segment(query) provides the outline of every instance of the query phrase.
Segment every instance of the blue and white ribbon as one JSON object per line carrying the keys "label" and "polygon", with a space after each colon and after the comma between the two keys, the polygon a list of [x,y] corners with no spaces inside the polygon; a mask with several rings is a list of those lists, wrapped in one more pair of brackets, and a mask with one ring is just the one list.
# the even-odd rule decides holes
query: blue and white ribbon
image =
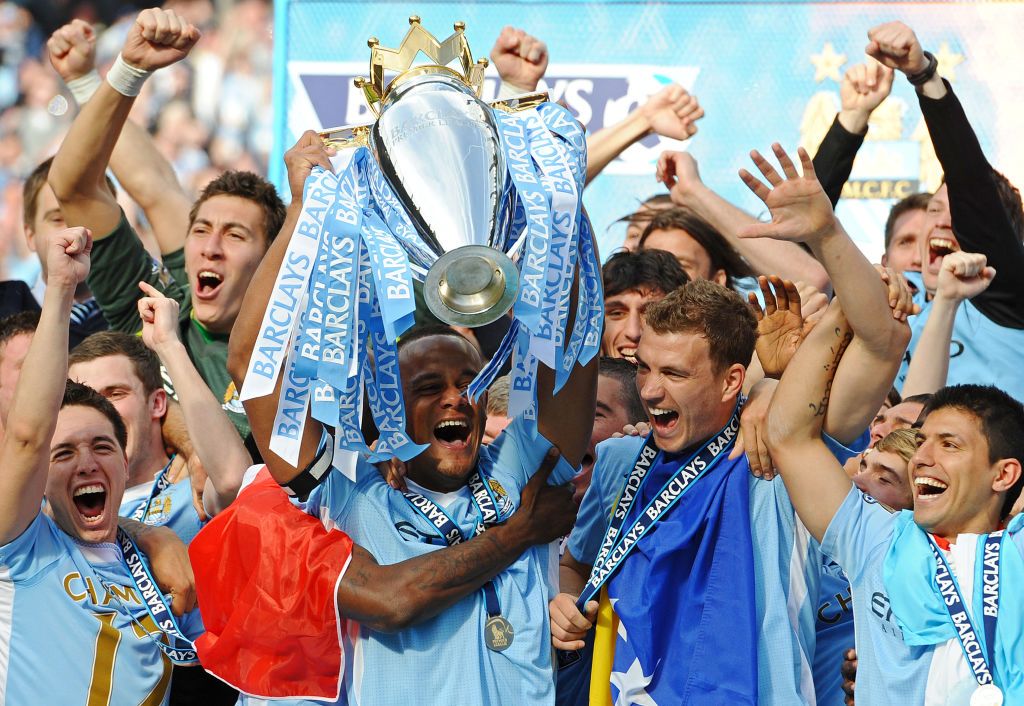
{"label": "blue and white ribbon", "polygon": [[[426,236],[418,231],[367,147],[352,151],[346,164],[338,163],[339,175],[315,168],[304,190],[303,210],[277,278],[243,388],[243,400],[271,393],[285,370],[270,448],[292,464],[296,462],[306,416],[335,428],[336,452],[379,460],[394,456],[407,461],[425,448],[408,437],[396,341],[413,324],[415,309],[413,278],[422,279],[437,257]],[[564,386],[576,364],[590,362],[599,350],[603,312],[600,267],[581,197],[586,178],[586,144],[583,129],[563,107],[548,103],[535,110],[495,114],[507,174],[501,218],[512,224],[499,243],[520,265],[520,289],[513,307],[514,321],[494,358],[480,372],[467,391],[474,400],[489,386],[510,356],[514,359],[509,414],[537,417],[537,373],[540,364],[555,370],[555,391]],[[373,452],[361,434],[363,403],[368,402],[381,435]],[[569,310],[576,270],[580,277],[575,313]]]}
{"label": "blue and white ribbon", "polygon": [[306,291],[319,248],[324,220],[335,201],[338,179],[331,173],[316,166],[304,187],[303,209],[295,229],[287,252],[275,282],[269,305],[265,312],[240,395],[242,401],[268,395],[274,390],[283,361],[290,349],[288,342],[303,310],[300,304]]}

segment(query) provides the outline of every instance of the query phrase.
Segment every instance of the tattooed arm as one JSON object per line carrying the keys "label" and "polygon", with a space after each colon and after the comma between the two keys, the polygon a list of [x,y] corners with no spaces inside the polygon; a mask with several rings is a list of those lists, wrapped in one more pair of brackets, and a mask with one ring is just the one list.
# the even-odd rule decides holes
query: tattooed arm
{"label": "tattooed arm", "polygon": [[550,486],[546,482],[559,458],[558,449],[551,449],[523,490],[519,508],[508,521],[467,542],[391,565],[382,566],[363,548],[354,545],[351,562],[338,587],[336,599],[341,614],[369,628],[386,632],[397,631],[441,613],[451,605],[477,590],[521,556],[530,547],[557,539],[570,531],[575,516],[571,493],[567,488]]}
{"label": "tattooed arm", "polygon": [[775,393],[768,415],[766,437],[771,456],[785,483],[792,502],[799,516],[812,535],[820,541],[834,516],[848,494],[852,483],[821,437],[823,422],[828,411],[833,381],[842,359],[854,336],[837,300],[833,301],[823,318],[805,339],[787,368]]}
{"label": "tattooed arm", "polygon": [[916,312],[916,308],[898,273],[884,272],[881,279],[836,218],[828,198],[817,179],[811,159],[802,148],[798,151],[803,170],[802,175],[781,146],[775,143],[773,150],[783,171],[782,175],[756,150],[750,154],[768,185],[745,170],[739,173],[744,182],[770,209],[772,222],[749,225],[739,233],[741,237],[767,237],[806,243],[827,273],[855,336],[849,356],[860,361],[845,366],[836,379],[838,410],[827,421],[826,431],[847,444],[861,434],[877,411],[890,387],[909,337],[908,315]]}

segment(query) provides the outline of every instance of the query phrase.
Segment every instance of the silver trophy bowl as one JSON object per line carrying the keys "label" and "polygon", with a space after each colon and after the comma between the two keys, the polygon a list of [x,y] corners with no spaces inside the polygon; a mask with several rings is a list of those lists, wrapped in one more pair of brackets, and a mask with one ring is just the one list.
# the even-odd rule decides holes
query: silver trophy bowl
{"label": "silver trophy bowl", "polygon": [[403,74],[391,84],[380,105],[380,116],[370,131],[369,144],[382,171],[406,211],[422,243],[398,239],[413,263],[428,272],[423,282],[426,305],[437,318],[452,325],[475,327],[495,321],[507,312],[518,295],[519,271],[505,250],[509,243],[512,217],[511,185],[507,182],[504,158],[492,108],[480,100],[460,76],[442,66],[423,66]]}

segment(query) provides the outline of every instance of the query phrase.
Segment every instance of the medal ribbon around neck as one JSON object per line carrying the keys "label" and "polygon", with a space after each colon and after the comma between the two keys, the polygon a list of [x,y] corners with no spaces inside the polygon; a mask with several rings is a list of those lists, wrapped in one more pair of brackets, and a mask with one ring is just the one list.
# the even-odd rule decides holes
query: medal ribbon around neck
{"label": "medal ribbon around neck", "polygon": [[646,438],[614,509],[611,521],[587,583],[577,602],[581,612],[586,603],[593,599],[648,531],[668,515],[683,495],[688,491],[722,459],[728,455],[739,430],[739,405],[737,405],[728,423],[693,454],[685,460],[639,513],[626,531],[622,530],[639,497],[648,472],[662,453],[655,444],[653,433]]}
{"label": "medal ribbon around neck", "polygon": [[958,583],[941,551],[932,536],[928,534],[929,544],[936,561],[936,584],[952,622],[965,658],[979,686],[994,685],[995,649],[996,630],[998,621],[1000,594],[1000,555],[1004,530],[999,530],[988,535],[984,543],[982,576],[983,588],[983,638],[978,632],[967,608]]}
{"label": "medal ribbon around neck", "polygon": [[[454,546],[469,540],[444,509],[422,494],[409,489],[401,492],[412,508],[422,515],[431,526],[438,530],[449,547]],[[474,531],[474,536],[478,536],[502,520],[496,500],[487,481],[478,470],[474,470],[467,481],[471,499],[478,512],[478,521]],[[493,579],[482,587],[484,594],[487,613],[489,619],[501,616],[500,605]]]}

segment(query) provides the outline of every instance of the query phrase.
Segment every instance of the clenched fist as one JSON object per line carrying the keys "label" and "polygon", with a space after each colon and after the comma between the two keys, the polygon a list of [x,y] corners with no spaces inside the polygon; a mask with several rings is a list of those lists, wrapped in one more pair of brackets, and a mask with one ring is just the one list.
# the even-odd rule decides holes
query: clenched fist
{"label": "clenched fist", "polygon": [[503,82],[525,93],[535,91],[538,83],[544,75],[548,65],[548,50],[544,42],[520,29],[506,26],[499,35],[491,51],[490,57]]}
{"label": "clenched fist", "polygon": [[170,65],[183,59],[202,35],[196,27],[171,10],[153,9],[142,10],[129,32],[121,53],[124,61],[134,67],[149,71],[153,71]]}
{"label": "clenched fist", "polygon": [[908,76],[919,73],[927,67],[928,61],[923,52],[921,45],[912,29],[901,22],[890,22],[872,28],[868,33],[869,41],[865,52],[885,66],[900,71]]}
{"label": "clenched fist", "polygon": [[51,64],[66,83],[86,75],[95,68],[95,55],[96,35],[92,26],[83,20],[77,19],[61,27],[53,33],[47,42],[47,48]]}

